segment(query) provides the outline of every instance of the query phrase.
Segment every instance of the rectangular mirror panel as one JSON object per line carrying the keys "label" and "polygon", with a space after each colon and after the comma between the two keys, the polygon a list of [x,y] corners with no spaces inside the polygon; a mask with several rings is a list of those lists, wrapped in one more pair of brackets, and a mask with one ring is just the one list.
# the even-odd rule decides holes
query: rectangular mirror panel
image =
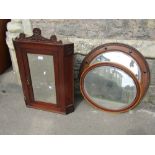
{"label": "rectangular mirror panel", "polygon": [[34,96],[35,101],[47,102],[48,103],[56,104],[56,95],[55,80],[54,69],[54,65],[53,56],[49,55],[32,54],[28,53],[28,58],[30,71],[32,83],[33,90]]}

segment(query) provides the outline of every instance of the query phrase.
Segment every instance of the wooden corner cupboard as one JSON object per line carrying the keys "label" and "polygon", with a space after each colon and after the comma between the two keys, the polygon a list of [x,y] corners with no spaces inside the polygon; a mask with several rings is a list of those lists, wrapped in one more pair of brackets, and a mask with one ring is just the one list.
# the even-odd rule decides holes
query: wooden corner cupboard
{"label": "wooden corner cupboard", "polygon": [[74,86],[73,69],[73,65],[74,43],[63,43],[62,41],[58,41],[55,35],[52,35],[49,39],[42,37],[40,29],[34,27],[33,31],[33,35],[30,37],[26,37],[23,33],[19,35],[19,37],[14,40],[14,44],[19,68],[22,84],[25,102],[27,107],[30,107],[59,113],[66,114],[70,113],[74,111]]}

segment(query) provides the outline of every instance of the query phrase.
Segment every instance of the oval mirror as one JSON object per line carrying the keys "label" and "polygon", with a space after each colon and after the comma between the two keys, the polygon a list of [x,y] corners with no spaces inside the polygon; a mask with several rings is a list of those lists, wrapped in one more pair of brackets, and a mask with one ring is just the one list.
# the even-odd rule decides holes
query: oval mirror
{"label": "oval mirror", "polygon": [[150,73],[148,65],[145,59],[141,53],[134,48],[128,45],[120,43],[106,43],[108,44],[104,44],[97,47],[90,52],[88,54],[84,59],[81,66],[80,71],[79,77],[80,77],[84,70],[93,65],[99,63],[104,62],[108,62],[117,63],[129,69],[134,75],[138,80],[142,89],[141,90],[141,99],[143,98],[147,91],[149,86],[150,80]]}
{"label": "oval mirror", "polygon": [[86,100],[93,104],[95,106],[101,109],[106,111],[117,112],[121,112],[126,111],[134,107],[138,103],[140,96],[140,88],[138,80],[136,78],[129,69],[118,64],[107,62],[103,62],[105,63],[100,63],[93,65],[85,70],[81,76],[80,87],[81,85],[81,91]]}
{"label": "oval mirror", "polygon": [[141,80],[141,73],[140,68],[136,61],[130,56],[122,52],[118,51],[110,51],[108,52],[102,53],[98,55],[92,60],[90,64],[92,64],[90,65],[102,62],[113,62],[121,64],[129,69],[130,69],[130,72],[131,70],[139,81]]}

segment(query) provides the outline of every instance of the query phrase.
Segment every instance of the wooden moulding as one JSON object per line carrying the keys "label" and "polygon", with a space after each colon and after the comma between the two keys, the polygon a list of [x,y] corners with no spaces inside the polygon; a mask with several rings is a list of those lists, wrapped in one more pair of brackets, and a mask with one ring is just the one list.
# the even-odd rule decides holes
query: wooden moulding
{"label": "wooden moulding", "polygon": [[[50,39],[45,38],[41,36],[41,30],[37,28],[36,28],[34,29],[33,30],[33,35],[30,37],[26,37],[23,33],[19,35],[19,38],[17,38],[13,41],[15,48],[18,63],[20,75],[21,77],[22,85],[25,98],[25,102],[28,108],[29,107],[50,111],[59,113],[66,114],[70,113],[74,111],[74,93],[73,62],[74,44],[72,43],[63,43],[62,41],[58,41],[56,36],[54,35],[51,36]],[[30,71],[27,54],[29,53],[36,54],[50,55],[53,56],[54,63],[56,94],[57,104],[48,103],[37,101],[35,101],[34,96],[31,78]],[[27,83],[27,78],[29,81],[29,83]]]}
{"label": "wooden moulding", "polygon": [[[104,111],[111,112],[125,112],[129,110],[134,108],[139,102],[141,98],[141,89],[140,84],[135,75],[128,69],[122,65],[116,63],[108,62],[101,62],[103,63],[99,63],[89,66],[91,67],[88,67],[82,72],[80,80],[80,88],[81,92],[84,97],[90,104],[99,109]],[[133,80],[136,86],[136,90],[137,90],[136,96],[132,103],[129,105],[121,109],[113,110],[114,109],[109,109],[102,106],[97,105],[92,99],[88,96],[84,87],[84,81],[85,77],[89,72],[97,67],[101,67],[102,66],[108,66],[117,68],[123,71],[129,75]]]}

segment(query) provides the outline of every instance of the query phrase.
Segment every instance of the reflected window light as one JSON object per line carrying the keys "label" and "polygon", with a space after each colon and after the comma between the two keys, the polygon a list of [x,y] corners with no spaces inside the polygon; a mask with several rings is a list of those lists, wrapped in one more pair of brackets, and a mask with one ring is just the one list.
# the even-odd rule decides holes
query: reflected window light
{"label": "reflected window light", "polygon": [[49,89],[52,89],[52,86],[49,86]]}
{"label": "reflected window light", "polygon": [[43,56],[38,56],[38,60],[43,60],[44,59]]}

